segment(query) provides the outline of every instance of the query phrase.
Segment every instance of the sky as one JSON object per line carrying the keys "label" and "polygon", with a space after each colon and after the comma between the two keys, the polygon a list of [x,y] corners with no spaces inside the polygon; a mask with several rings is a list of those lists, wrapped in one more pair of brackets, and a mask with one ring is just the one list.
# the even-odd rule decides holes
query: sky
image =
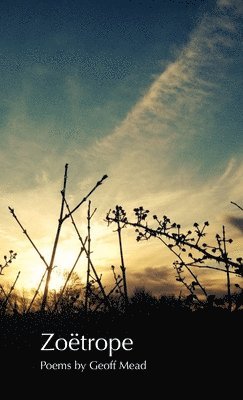
{"label": "sky", "polygon": [[[7,207],[11,206],[46,259],[50,258],[60,206],[60,193],[65,163],[69,163],[67,198],[71,206],[75,205],[104,174],[110,176],[92,197],[92,207],[98,209],[93,218],[92,233],[93,259],[98,271],[102,273],[105,281],[109,282],[110,265],[120,265],[116,233],[104,223],[106,212],[117,204],[122,205],[131,219],[133,208],[142,205],[154,214],[167,215],[187,229],[195,222],[210,221],[209,237],[213,237],[225,223],[228,233],[235,239],[231,249],[234,258],[241,253],[243,219],[241,211],[229,202],[233,201],[242,205],[243,149],[242,120],[242,26],[243,6],[239,0],[197,1],[182,0],[146,1],[26,1],[1,1],[0,24],[0,140],[0,243],[2,256],[12,249],[18,253],[17,259],[2,279],[12,281],[18,270],[22,271],[17,287],[28,289],[37,285],[44,268],[40,260],[9,213]],[[138,244],[134,232],[128,229],[123,232],[125,258],[130,288],[144,285],[155,293],[178,293],[171,257],[156,241]],[[80,249],[71,225],[68,221],[62,233],[53,281],[54,288],[64,269],[69,268]],[[210,290],[225,291],[224,277],[203,272],[203,278]],[[86,235],[86,206],[76,213],[82,235]],[[87,260],[83,257],[76,269],[83,278]]]}

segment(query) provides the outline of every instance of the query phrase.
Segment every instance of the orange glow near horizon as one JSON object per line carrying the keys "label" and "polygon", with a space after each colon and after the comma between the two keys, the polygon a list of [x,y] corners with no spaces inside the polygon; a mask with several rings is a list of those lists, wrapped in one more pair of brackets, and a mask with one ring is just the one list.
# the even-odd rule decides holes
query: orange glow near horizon
{"label": "orange glow near horizon", "polygon": [[[139,243],[136,242],[136,235],[133,228],[129,228],[122,231],[123,247],[130,293],[136,287],[143,286],[157,295],[165,293],[178,295],[183,288],[175,279],[175,273],[173,266],[174,256],[155,239]],[[18,253],[17,257],[1,278],[2,282],[10,287],[19,271],[21,271],[20,277],[15,290],[31,292],[37,288],[46,267],[25,236],[20,234],[19,227],[11,223],[11,235],[5,237],[4,255],[8,253],[8,243],[11,243],[11,248]],[[92,221],[91,232],[91,257],[98,274],[102,276],[102,281],[107,289],[113,285],[113,277],[110,266],[115,264],[117,274],[120,274],[120,256],[116,226],[108,227],[104,220],[105,210],[98,210]],[[75,263],[80,250],[80,243],[70,221],[63,225],[54,263],[55,268],[52,273],[49,289],[58,291],[65,283],[65,272],[69,272]],[[22,215],[26,208],[19,211],[21,220],[27,229],[41,253],[49,264],[51,256],[53,239],[57,223],[54,219],[57,213],[45,216],[45,219],[49,220],[49,230],[48,234],[43,230],[44,222],[41,211],[38,217],[33,208],[33,219],[27,220],[26,215]],[[207,270],[203,271],[196,271],[212,292],[219,289],[221,292],[225,292],[225,285],[224,274],[219,274]],[[87,264],[87,258],[85,252],[83,252],[74,270],[80,276],[81,282],[85,283]],[[215,232],[220,232],[222,220],[218,217],[207,230],[207,242],[215,242]],[[226,231],[228,236],[235,239],[229,250],[234,259],[239,253],[237,231],[232,228]],[[87,231],[85,207],[81,214],[76,217],[81,227],[81,233],[84,240]],[[191,229],[192,223],[188,223],[189,216],[184,214],[183,230]],[[45,278],[39,291],[43,291],[45,283]],[[153,209],[153,202],[151,198],[151,214]],[[60,202],[56,202],[56,211]],[[152,215],[148,219],[153,223]]]}

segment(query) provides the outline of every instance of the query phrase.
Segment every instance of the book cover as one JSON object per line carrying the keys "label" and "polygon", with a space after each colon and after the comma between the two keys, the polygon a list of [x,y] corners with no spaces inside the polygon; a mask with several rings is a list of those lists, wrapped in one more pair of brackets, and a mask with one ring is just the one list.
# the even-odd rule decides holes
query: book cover
{"label": "book cover", "polygon": [[213,376],[219,365],[229,370],[237,357],[241,357],[243,289],[242,237],[243,219],[242,179],[243,173],[242,150],[242,4],[239,0],[193,1],[180,0],[56,1],[21,1],[1,1],[1,50],[0,73],[1,95],[0,124],[1,139],[0,200],[0,328],[1,376],[23,372],[28,376],[72,376],[83,382],[90,377],[139,377],[142,383],[145,377],[163,376],[165,386],[167,377],[173,376],[178,384],[188,374]]}

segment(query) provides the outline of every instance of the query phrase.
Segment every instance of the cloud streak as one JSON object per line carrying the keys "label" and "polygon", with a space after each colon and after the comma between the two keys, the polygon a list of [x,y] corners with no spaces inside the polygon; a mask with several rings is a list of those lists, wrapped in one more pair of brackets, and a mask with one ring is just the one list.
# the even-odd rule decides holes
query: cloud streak
{"label": "cloud streak", "polygon": [[[183,125],[185,121],[191,120],[202,106],[202,103],[215,94],[214,92],[219,86],[225,78],[225,71],[227,74],[227,65],[230,61],[228,52],[235,51],[238,44],[236,44],[239,38],[239,21],[236,17],[236,10],[230,5],[238,2],[228,2],[228,7],[225,3],[223,8],[216,9],[213,15],[204,15],[192,34],[187,45],[180,51],[175,61],[169,64],[165,69],[155,80],[151,86],[129,113],[121,125],[108,137],[101,141],[101,145],[105,145],[109,146],[110,140],[115,142],[121,137],[138,138],[142,136],[159,134],[163,136],[168,136],[172,133],[179,130],[181,135],[183,134]],[[223,9],[227,6],[227,14]]]}
{"label": "cloud streak", "polygon": [[[157,193],[159,187],[174,189],[184,189],[184,185],[194,186],[196,180],[200,179],[199,173],[200,163],[204,164],[208,149],[201,147],[205,153],[205,157],[197,151],[193,162],[190,152],[194,152],[193,145],[194,141],[200,136],[202,140],[210,141],[210,135],[214,136],[213,128],[207,130],[207,121],[211,121],[214,117],[214,113],[220,103],[219,99],[222,95],[225,82],[231,64],[230,55],[237,56],[240,47],[239,40],[239,16],[235,9],[223,4],[211,15],[204,15],[191,35],[188,43],[177,55],[176,59],[167,66],[128,114],[124,121],[109,135],[100,140],[95,141],[92,146],[84,150],[77,149],[77,155],[84,157],[86,163],[92,165],[93,170],[98,169],[97,164],[103,165],[111,176],[116,178],[117,185],[115,191],[124,193],[129,184],[128,198],[133,198],[139,192],[139,197],[147,187],[147,192]],[[225,169],[229,160],[227,155],[220,160]],[[215,179],[215,185],[220,177],[220,172],[211,174]]]}

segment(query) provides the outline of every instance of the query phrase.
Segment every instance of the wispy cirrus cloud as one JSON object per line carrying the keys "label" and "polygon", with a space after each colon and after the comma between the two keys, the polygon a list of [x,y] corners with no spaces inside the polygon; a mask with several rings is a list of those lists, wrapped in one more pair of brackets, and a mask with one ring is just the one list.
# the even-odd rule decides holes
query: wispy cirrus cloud
{"label": "wispy cirrus cloud", "polygon": [[[109,135],[100,140],[95,141],[91,147],[84,151],[77,150],[77,154],[84,155],[87,163],[92,162],[93,171],[97,168],[97,164],[103,165],[112,177],[116,192],[130,200],[139,196],[141,200],[150,197],[163,202],[163,193],[167,191],[174,193],[183,190],[189,197],[193,190],[198,193],[199,185],[201,194],[207,196],[208,188],[213,189],[217,199],[222,193],[219,180],[223,179],[225,185],[231,189],[227,191],[229,197],[234,195],[240,181],[239,174],[242,168],[237,158],[237,154],[233,156],[227,153],[227,146],[219,161],[220,167],[217,160],[207,160],[210,148],[221,142],[220,130],[210,125],[216,112],[225,112],[220,100],[225,93],[225,86],[231,87],[229,73],[232,65],[238,58],[241,47],[240,38],[240,14],[237,7],[238,2],[233,1],[229,4],[218,5],[213,14],[205,14],[201,19],[191,34],[187,45],[179,51],[174,61],[170,62],[161,74],[156,77],[153,83],[131,110],[123,122]],[[202,164],[205,169],[208,180],[204,182],[204,176],[199,175]],[[233,163],[234,174],[228,174],[227,171]],[[195,148],[197,139],[200,138],[200,148]],[[190,156],[194,151],[196,156]]]}
{"label": "wispy cirrus cloud", "polygon": [[240,16],[236,11],[241,4],[236,1],[230,1],[215,9],[214,14],[204,15],[190,36],[188,44],[178,52],[175,61],[169,62],[167,66],[128,114],[124,121],[110,135],[100,142],[100,146],[109,146],[110,141],[116,142],[120,137],[137,138],[148,135],[159,135],[165,137],[173,133],[183,135],[185,127],[193,123],[195,118],[199,117],[198,112],[212,97],[217,96],[227,76],[227,67],[230,63],[229,52],[236,56],[235,52],[240,50]]}

